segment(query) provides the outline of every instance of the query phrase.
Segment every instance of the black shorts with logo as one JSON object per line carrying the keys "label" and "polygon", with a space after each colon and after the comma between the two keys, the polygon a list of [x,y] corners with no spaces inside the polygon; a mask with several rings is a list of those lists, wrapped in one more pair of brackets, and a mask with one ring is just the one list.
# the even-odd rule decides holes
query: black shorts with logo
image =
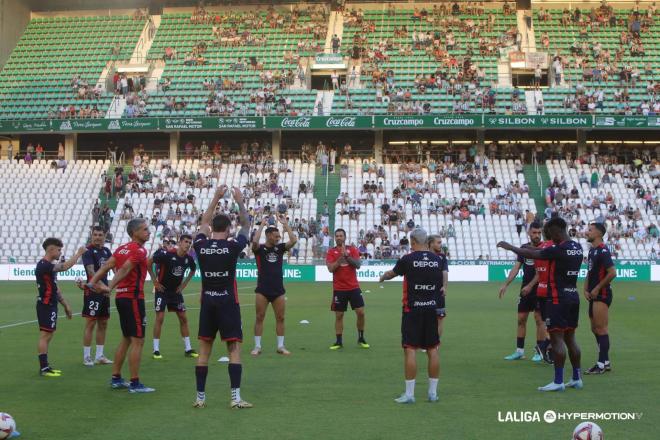
{"label": "black shorts with logo", "polygon": [[520,295],[517,307],[518,309],[518,313],[527,313],[537,311],[539,306],[537,299],[537,296],[530,293],[530,294],[524,296]]}
{"label": "black shorts with logo", "polygon": [[596,302],[601,302],[606,304],[608,308],[612,305],[613,296],[611,292],[606,295],[607,296],[598,295],[598,297],[589,301],[589,308],[588,312],[590,318],[593,318],[593,303]]}
{"label": "black shorts with logo", "polygon": [[186,310],[183,296],[181,293],[165,291],[164,292],[156,291],[155,294],[155,298],[154,307],[156,312],[165,312],[166,310],[170,312],[185,312]]}
{"label": "black shorts with logo", "polygon": [[198,338],[204,340],[211,341],[215,339],[216,334],[220,334],[221,340],[229,342],[242,342],[243,337],[240,307],[233,296],[217,298],[211,296],[207,293],[203,291],[200,312]]}
{"label": "black shorts with logo", "polygon": [[403,312],[401,325],[402,345],[404,348],[427,349],[434,348],[439,345],[439,338],[437,321],[438,316],[435,308],[425,308],[423,309],[413,309]]}
{"label": "black shorts with logo", "polygon": [[558,331],[574,330],[578,327],[579,315],[579,299],[576,294],[573,296],[560,298],[557,303],[551,299],[547,299],[546,309],[547,313],[546,322],[546,327],[549,332]]}
{"label": "black shorts with logo", "polygon": [[124,337],[144,338],[146,326],[146,321],[145,304],[144,299],[130,298],[116,298],[115,303],[119,317],[121,330]]}
{"label": "black shorts with logo", "polygon": [[37,317],[38,323],[40,330],[47,332],[55,332],[57,327],[58,309],[57,302],[53,304],[44,304],[40,301],[37,301],[36,306]]}
{"label": "black shorts with logo", "polygon": [[277,292],[268,291],[264,291],[266,290],[262,291],[255,291],[255,293],[261,295],[266,298],[269,303],[275,302],[274,301],[278,298],[286,294],[284,292],[275,291]]}
{"label": "black shorts with logo", "polygon": [[333,297],[331,307],[331,311],[344,312],[348,309],[348,304],[350,303],[352,309],[354,310],[358,308],[364,307],[365,305],[361,290],[359,288],[354,290],[346,291],[333,291]]}
{"label": "black shorts with logo", "polygon": [[90,293],[84,296],[84,301],[82,313],[83,317],[94,320],[107,320],[110,316],[110,297],[106,295],[98,293]]}

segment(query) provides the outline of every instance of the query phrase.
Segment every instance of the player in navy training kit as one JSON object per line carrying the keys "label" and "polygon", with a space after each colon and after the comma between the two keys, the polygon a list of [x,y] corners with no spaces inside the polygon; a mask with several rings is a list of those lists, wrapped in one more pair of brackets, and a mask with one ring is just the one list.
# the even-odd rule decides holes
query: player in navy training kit
{"label": "player in navy training kit", "polygon": [[437,310],[441,295],[442,266],[443,262],[441,258],[436,255],[427,248],[427,233],[422,229],[416,229],[411,232],[410,237],[412,252],[400,258],[393,269],[386,272],[380,277],[380,283],[400,275],[404,277],[403,286],[403,309],[401,325],[402,345],[404,350],[405,372],[405,393],[395,400],[399,404],[415,403],[414,392],[417,371],[416,358],[416,349],[425,349],[428,359],[429,386],[428,391],[428,399],[432,402],[438,401],[437,388],[439,373],[438,347],[439,343],[437,320]]}
{"label": "player in navy training kit", "polygon": [[284,321],[285,309],[285,289],[283,283],[283,255],[296,245],[297,239],[290,227],[285,215],[280,214],[278,218],[288,236],[288,243],[280,243],[281,237],[278,227],[272,226],[265,229],[266,240],[265,244],[259,244],[262,231],[268,224],[268,218],[264,218],[252,241],[252,250],[255,256],[258,270],[258,276],[255,299],[256,317],[254,329],[255,346],[251,353],[254,357],[261,354],[261,339],[263,332],[263,324],[268,303],[272,304],[276,321],[277,353],[284,355],[290,355],[284,344],[284,337],[285,325]]}
{"label": "player in navy training kit", "polygon": [[193,406],[202,409],[205,405],[205,388],[208,371],[208,360],[211,353],[216,334],[220,333],[221,339],[226,342],[229,353],[228,371],[231,385],[231,408],[251,408],[252,404],[242,400],[240,394],[240,386],[242,371],[240,356],[240,348],[243,337],[239,302],[235,278],[237,261],[241,252],[248,243],[249,221],[240,189],[233,188],[234,199],[239,209],[239,219],[241,227],[234,240],[229,240],[231,220],[227,215],[221,214],[214,215],[219,201],[227,190],[226,185],[217,188],[210,204],[202,217],[200,228],[193,245],[198,259],[202,281],[201,303],[199,323],[200,350],[196,368],[197,397]]}
{"label": "player in navy training kit", "polygon": [[48,361],[48,347],[56,330],[58,313],[58,303],[62,304],[68,319],[72,319],[72,312],[57,285],[57,272],[62,272],[71,268],[87,249],[82,247],[70,258],[64,262],[59,262],[62,254],[63,242],[57,238],[47,238],[42,245],[46,255],[36,264],[35,274],[38,291],[36,305],[37,319],[40,331],[38,346],[38,355],[40,366],[40,375],[47,377],[57,377],[61,376],[61,371],[52,369]]}
{"label": "player in navy training kit", "polygon": [[[536,293],[538,282],[535,260],[518,256],[517,260],[499,291],[499,299],[503,298],[509,285],[514,281],[522,266],[523,276],[517,308],[517,328],[516,351],[503,359],[508,360],[517,360],[524,358],[524,347],[528,314],[533,311],[536,324],[536,337],[537,343],[532,361],[542,362],[547,338],[546,330]],[[528,234],[530,242],[522,246],[536,248],[542,243],[542,226],[538,222],[534,222],[529,225]]]}
{"label": "player in navy training kit", "polygon": [[446,316],[446,307],[445,300],[447,291],[448,279],[448,261],[446,256],[442,251],[442,243],[440,235],[430,235],[427,240],[427,244],[430,251],[434,253],[441,259],[442,278],[441,279],[442,283],[440,289],[441,293],[436,311],[438,320],[438,331],[440,342],[442,339],[443,327],[443,323]]}
{"label": "player in navy training kit", "polygon": [[[555,378],[553,382],[538,389],[541,391],[563,391],[566,386],[578,389],[583,387],[580,369],[580,350],[575,338],[575,330],[578,326],[579,314],[579,295],[577,289],[577,281],[583,257],[582,247],[577,242],[570,240],[566,230],[567,226],[565,221],[557,216],[547,222],[546,227],[547,232],[554,245],[543,249],[519,248],[505,242],[498,243],[498,247],[512,251],[518,255],[527,258],[549,260],[548,292],[546,325],[551,337],[555,370]],[[566,355],[567,346],[573,370],[572,380],[564,385],[563,378],[563,372]]]}
{"label": "player in navy training kit", "polygon": [[[112,361],[104,357],[104,348],[106,336],[107,324],[110,314],[110,296],[91,290],[80,281],[77,286],[83,290],[84,294],[82,316],[86,319],[83,337],[83,362],[85,366],[91,367],[95,364],[112,364]],[[98,225],[92,228],[91,244],[87,248],[86,252],[82,256],[82,260],[87,276],[87,281],[91,280],[95,274],[112,256],[110,249],[104,246],[106,235],[104,229]],[[96,328],[96,354],[93,360],[91,356],[91,344],[95,326]],[[108,284],[107,275],[100,280],[106,285]]]}
{"label": "player in navy training kit", "polygon": [[[180,326],[180,331],[184,344],[184,352],[185,356],[194,358],[198,357],[196,351],[192,349],[190,341],[188,323],[183,295],[183,291],[195,274],[196,266],[194,259],[189,253],[192,243],[192,237],[186,234],[182,234],[176,247],[162,248],[156,251],[147,261],[147,267],[154,286],[156,318],[153,333],[153,359],[162,359],[159,346],[161,331],[165,315],[165,310],[176,313]],[[154,262],[157,267],[157,274],[153,270]],[[173,243],[168,241],[167,246]]]}
{"label": "player in navy training kit", "polygon": [[609,249],[603,244],[603,238],[606,232],[605,226],[600,223],[592,223],[589,227],[587,234],[587,239],[592,245],[588,255],[588,274],[584,286],[584,295],[589,303],[589,315],[591,323],[591,328],[599,348],[598,361],[594,366],[584,373],[588,374],[602,374],[611,370],[609,358],[609,350],[610,344],[608,332],[608,314],[612,299],[611,281],[616,277],[616,270]]}

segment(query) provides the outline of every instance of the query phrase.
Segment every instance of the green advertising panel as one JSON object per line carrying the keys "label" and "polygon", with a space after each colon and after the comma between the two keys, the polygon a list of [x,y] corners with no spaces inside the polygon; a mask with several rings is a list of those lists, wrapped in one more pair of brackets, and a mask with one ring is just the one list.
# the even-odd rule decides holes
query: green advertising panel
{"label": "green advertising panel", "polygon": [[[633,262],[628,261],[624,263],[619,263],[615,262],[617,275],[615,282],[626,281],[651,281],[651,265],[645,262],[637,264]],[[488,277],[489,281],[505,281],[509,275],[514,263],[513,261],[506,264],[492,264],[488,266],[489,275]],[[587,265],[582,265],[579,275],[579,279],[584,279],[587,274]],[[520,270],[516,279],[521,279],[523,270]]]}
{"label": "green advertising panel", "polygon": [[623,128],[645,128],[658,126],[658,117],[636,116],[610,115],[612,116],[595,116],[594,126],[602,128],[604,127]]}
{"label": "green advertising panel", "polygon": [[512,115],[500,116],[484,115],[484,127],[489,128],[571,128],[591,127],[593,124],[593,119],[591,115]]}
{"label": "green advertising panel", "polygon": [[408,116],[378,116],[374,117],[374,124],[375,128],[471,128],[478,128],[482,126],[482,115],[455,115],[447,114],[445,115],[430,115]]}
{"label": "green advertising panel", "polygon": [[[311,265],[296,265],[284,264],[283,267],[284,282],[311,282],[315,281],[315,266]],[[240,263],[237,266],[236,275],[237,281],[257,281],[257,266],[253,263]],[[201,278],[199,270],[198,270],[193,279],[199,279]]]}
{"label": "green advertising panel", "polygon": [[56,120],[52,120],[52,130],[64,132],[91,131],[150,131],[158,129],[158,118],[128,118],[126,119],[78,119]]}
{"label": "green advertising panel", "polygon": [[0,121],[0,132],[42,132],[51,130],[51,120],[16,120],[12,121]]}
{"label": "green advertising panel", "polygon": [[322,116],[303,116],[299,117],[266,117],[266,128],[275,129],[368,129],[372,128],[372,118],[363,116],[330,116],[326,117]]}
{"label": "green advertising panel", "polygon": [[263,118],[259,117],[178,117],[176,118],[164,118],[160,120],[160,128],[164,130],[207,130],[230,129],[256,129],[263,128]]}

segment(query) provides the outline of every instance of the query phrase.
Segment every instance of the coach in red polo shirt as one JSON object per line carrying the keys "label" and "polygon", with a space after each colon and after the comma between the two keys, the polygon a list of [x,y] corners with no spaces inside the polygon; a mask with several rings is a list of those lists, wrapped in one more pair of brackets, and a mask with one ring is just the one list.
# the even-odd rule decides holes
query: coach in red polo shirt
{"label": "coach in red polo shirt", "polygon": [[333,274],[333,298],[331,306],[331,310],[335,312],[335,318],[336,341],[329,349],[336,350],[343,348],[343,318],[349,302],[357,317],[358,341],[359,346],[366,349],[370,347],[364,337],[365,316],[364,311],[364,302],[357,278],[357,271],[360,267],[361,263],[358,249],[354,246],[346,246],[346,231],[338,228],[335,232],[335,240],[336,246],[328,250],[326,258],[327,269]]}

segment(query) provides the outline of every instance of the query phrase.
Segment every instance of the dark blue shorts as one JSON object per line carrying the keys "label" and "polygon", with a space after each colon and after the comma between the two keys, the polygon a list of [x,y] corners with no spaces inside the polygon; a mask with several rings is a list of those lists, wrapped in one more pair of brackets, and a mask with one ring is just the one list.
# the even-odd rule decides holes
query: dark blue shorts
{"label": "dark blue shorts", "polygon": [[520,295],[517,307],[518,309],[518,313],[526,313],[533,312],[539,310],[539,306],[536,295],[530,294],[524,296]]}
{"label": "dark blue shorts", "polygon": [[84,296],[84,301],[82,313],[83,317],[94,320],[107,320],[110,316],[110,297],[106,295],[98,293],[90,293]]}
{"label": "dark blue shorts", "polygon": [[359,308],[366,306],[365,305],[361,290],[359,288],[354,290],[346,291],[333,291],[333,297],[331,307],[331,311],[341,312],[345,312],[348,307],[349,302],[353,310]]}
{"label": "dark blue shorts", "polygon": [[439,298],[436,310],[437,317],[438,319],[442,319],[447,316],[446,315],[445,296],[446,295],[441,295]]}
{"label": "dark blue shorts", "polygon": [[163,292],[155,291],[155,300],[154,307],[156,312],[165,312],[165,310],[172,312],[185,312],[186,310],[183,296],[181,293],[171,292]]}
{"label": "dark blue shorts", "polygon": [[426,308],[424,309],[412,309],[407,312],[403,312],[401,324],[402,344],[403,348],[427,349],[434,348],[439,345],[438,323],[438,316],[435,308]]}
{"label": "dark blue shorts", "polygon": [[232,298],[214,299],[208,297],[202,292],[202,301],[200,311],[198,338],[204,340],[213,341],[219,332],[221,340],[229,342],[242,342],[243,337],[241,316],[239,304]]}
{"label": "dark blue shorts", "polygon": [[546,321],[546,327],[549,332],[560,331],[574,330],[578,327],[579,315],[579,301],[567,301],[563,302],[560,300],[559,304],[554,304],[550,299],[546,305],[546,310],[547,314]]}
{"label": "dark blue shorts", "polygon": [[57,327],[58,309],[57,302],[54,304],[44,304],[37,300],[36,307],[37,317],[38,323],[40,330],[47,332],[55,332]]}
{"label": "dark blue shorts", "polygon": [[593,316],[593,303],[596,302],[600,302],[605,303],[608,307],[609,308],[610,307],[612,303],[613,297],[611,293],[610,293],[605,296],[600,295],[596,298],[589,301],[589,310],[588,308],[589,317],[592,318]]}
{"label": "dark blue shorts", "polygon": [[265,292],[259,291],[255,291],[255,293],[261,295],[266,298],[269,303],[271,303],[281,296],[285,295],[285,292],[279,291],[280,292],[263,291]]}

